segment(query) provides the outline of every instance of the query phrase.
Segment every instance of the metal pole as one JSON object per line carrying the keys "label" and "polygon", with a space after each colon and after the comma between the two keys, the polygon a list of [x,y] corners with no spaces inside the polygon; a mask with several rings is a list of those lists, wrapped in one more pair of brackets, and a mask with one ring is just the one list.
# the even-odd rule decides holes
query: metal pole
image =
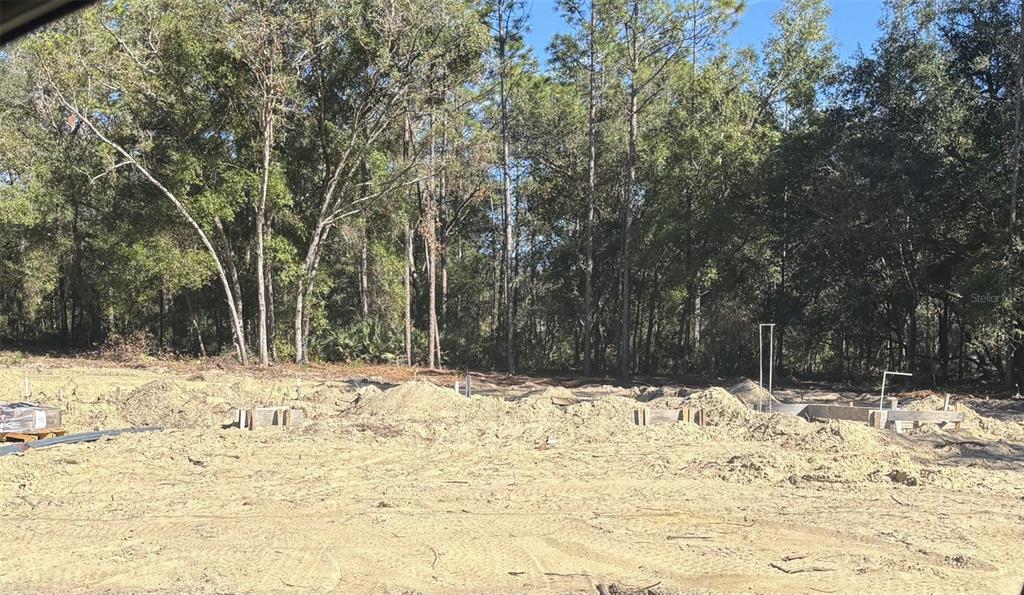
{"label": "metal pole", "polygon": [[763,392],[764,388],[763,383],[763,323],[759,327],[759,388],[762,389],[758,392],[759,402],[759,410],[763,411]]}

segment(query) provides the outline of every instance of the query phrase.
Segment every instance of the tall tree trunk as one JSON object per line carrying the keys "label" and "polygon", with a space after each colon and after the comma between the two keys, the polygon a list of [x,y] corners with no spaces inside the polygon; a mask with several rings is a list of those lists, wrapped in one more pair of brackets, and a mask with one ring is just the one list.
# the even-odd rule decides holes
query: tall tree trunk
{"label": "tall tree trunk", "polygon": [[428,280],[428,367],[434,369],[439,362],[435,359],[438,343],[438,333],[436,309],[436,246],[432,237],[433,229],[432,209],[427,211],[430,217],[426,217],[424,225],[432,229],[424,229],[427,240],[427,256],[426,260]]}
{"label": "tall tree trunk", "polygon": [[[1016,238],[1017,232],[1017,213],[1019,200],[1022,147],[1024,132],[1024,0],[1019,3],[1019,20],[1017,68],[1015,86],[1015,111],[1013,156],[1010,207],[1010,243],[1011,249]],[[1020,348],[1022,344],[1017,335],[1020,325],[1017,321],[1013,321],[1010,325],[1009,333],[1010,337],[1006,349],[1006,369],[1005,380],[1008,388],[1014,388],[1016,384],[1016,369],[1013,363],[1019,359],[1014,355]]]}
{"label": "tall tree trunk", "polygon": [[161,275],[161,285],[158,293],[159,313],[158,349],[161,350],[164,348],[165,324],[167,294],[166,281],[163,275]]}
{"label": "tall tree trunk", "polygon": [[1010,229],[1011,237],[1015,237],[1019,194],[1019,187],[1022,147],[1024,132],[1024,0],[1019,3],[1019,20],[1017,65],[1015,85],[1015,113],[1012,175],[1010,205]]}
{"label": "tall tree trunk", "polygon": [[597,62],[598,56],[596,40],[596,19],[595,0],[590,1],[590,26],[588,38],[589,54],[588,115],[588,179],[586,204],[584,309],[583,374],[589,376],[592,370],[593,294],[594,251],[593,247],[596,194],[596,138],[597,116]]}
{"label": "tall tree trunk", "polygon": [[368,273],[368,240],[366,226],[364,222],[361,244],[359,274],[359,287],[360,307],[361,317],[365,320],[369,318]]}
{"label": "tall tree trunk", "polygon": [[239,318],[240,324],[244,324],[244,313],[239,278],[232,249],[222,221],[217,215],[213,219],[216,232],[224,250],[224,261],[226,269],[235,297],[235,305]]}
{"label": "tall tree trunk", "polygon": [[[266,284],[268,340],[270,353],[270,359],[276,360],[278,355],[276,345],[277,328],[276,321],[276,305],[273,279],[274,273],[272,263],[265,263]],[[266,228],[266,239],[269,243],[272,239],[273,227],[273,219],[268,217]]]}
{"label": "tall tree trunk", "polygon": [[643,348],[643,369],[645,373],[649,374],[653,372],[651,364],[651,354],[657,307],[657,289],[659,285],[659,279],[660,275],[656,272],[654,276],[654,280],[649,293],[650,301],[648,311],[647,330],[645,336]]}
{"label": "tall tree trunk", "polygon": [[788,211],[788,187],[784,187],[783,192],[782,223],[780,234],[780,280],[778,296],[773,314],[773,323],[781,321],[778,325],[777,339],[774,353],[775,359],[773,365],[780,373],[784,372],[784,359],[786,320],[779,311],[780,306],[785,309],[787,297],[786,285],[787,281],[788,255],[787,251]]}
{"label": "tall tree trunk", "polygon": [[220,279],[231,317],[233,336],[239,361],[245,366],[249,362],[246,348],[244,331],[240,310],[236,307],[235,298],[221,259],[210,239],[182,202],[130,153],[119,144],[105,136],[88,118],[84,117],[80,110],[67,100],[58,89],[54,89],[61,103],[91,130],[100,140],[120,154],[130,163],[155,187],[169,200],[197,234],[207,251],[212,257]]}
{"label": "tall tree trunk", "polygon": [[439,251],[440,264],[441,268],[441,308],[440,327],[443,335],[447,333],[448,306],[449,292],[449,281],[447,261],[447,246],[442,242]]}
{"label": "tall tree trunk", "polygon": [[509,374],[515,374],[514,343],[514,295],[512,289],[512,262],[513,224],[511,211],[512,195],[510,165],[508,96],[510,81],[508,49],[508,31],[507,8],[504,0],[499,0],[498,13],[498,39],[500,118],[502,191],[502,208],[504,232],[503,255],[503,290],[506,339],[505,343],[506,369]]}
{"label": "tall tree trunk", "polygon": [[908,334],[906,346],[907,365],[911,374],[916,374],[918,371],[918,337],[919,331],[918,327],[917,300],[916,296],[913,296],[909,314]]}
{"label": "tall tree trunk", "polygon": [[203,358],[207,357],[207,353],[200,326],[189,295],[186,291],[185,296],[186,304],[188,308],[191,321],[196,338],[198,349]]}
{"label": "tall tree trunk", "polygon": [[939,313],[938,328],[938,353],[941,383],[946,384],[949,380],[949,362],[950,358],[949,341],[950,312],[949,305],[949,294],[948,289],[942,295],[941,309]]}
{"label": "tall tree trunk", "polygon": [[627,157],[627,178],[621,217],[622,248],[621,253],[621,308],[620,351],[619,374],[623,377],[629,376],[631,372],[632,360],[630,348],[631,328],[631,234],[636,187],[637,167],[637,155],[636,150],[638,121],[636,88],[631,84],[629,104],[629,123]]}
{"label": "tall tree trunk", "polygon": [[318,263],[321,243],[326,233],[321,225],[314,230],[303,266],[303,269],[296,280],[296,292],[294,318],[294,337],[295,363],[301,363],[306,362],[308,358],[305,347],[308,335],[308,305],[317,263]]}
{"label": "tall tree trunk", "polygon": [[[492,253],[494,254],[493,265],[491,316],[493,323],[492,327],[494,335],[493,354],[492,359],[493,365],[497,367],[502,350],[500,333],[501,325],[501,307],[503,299],[501,280],[504,266],[504,256],[501,248],[500,231],[495,224],[492,237]],[[495,207],[492,203],[490,212],[497,212]]]}
{"label": "tall tree trunk", "polygon": [[693,302],[693,310],[691,318],[691,347],[696,353],[700,348],[701,336],[703,324],[702,319],[702,296],[698,288],[694,293]]}
{"label": "tall tree trunk", "polygon": [[405,334],[405,344],[406,362],[408,366],[413,366],[412,353],[412,292],[411,279],[414,266],[413,232],[409,225],[406,223],[405,234]]}
{"label": "tall tree trunk", "polygon": [[293,339],[294,359],[295,363],[304,363],[306,356],[303,350],[303,320],[306,307],[305,300],[305,281],[304,276],[300,275],[297,280],[296,284],[295,307],[293,319]]}
{"label": "tall tree trunk", "polygon": [[66,270],[59,276],[59,290],[60,310],[59,314],[60,334],[62,340],[67,341],[69,337],[68,299],[68,293],[67,289],[68,281],[66,277]]}
{"label": "tall tree trunk", "polygon": [[304,303],[305,306],[302,313],[302,332],[301,341],[302,345],[303,361],[308,361],[308,349],[310,330],[309,320],[311,314],[309,306],[313,293],[314,285],[320,261],[322,254],[322,250],[318,249],[310,269],[308,282],[306,286],[306,299]]}
{"label": "tall tree trunk", "polygon": [[260,195],[256,210],[256,253],[258,316],[258,335],[260,366],[269,366],[267,298],[267,289],[265,267],[265,244],[267,199],[269,188],[269,176],[274,128],[274,120],[268,98],[265,102],[261,119],[261,126],[263,135],[262,158],[262,179]]}
{"label": "tall tree trunk", "polygon": [[434,124],[433,115],[430,115],[428,124],[429,162],[429,174],[423,198],[423,212],[421,226],[421,233],[424,239],[428,282],[428,367],[432,369],[440,365],[439,332],[437,321],[437,253],[438,243],[437,236],[438,200],[435,173],[435,157]]}
{"label": "tall tree trunk", "polygon": [[[442,167],[439,173],[438,214],[438,259],[440,263],[440,284],[441,288],[438,350],[440,353],[440,336],[446,333],[447,327],[448,295],[448,279],[447,252],[449,235],[448,230],[448,222],[446,218],[446,203],[448,203],[448,185],[447,168]],[[444,159],[448,149],[448,128],[444,124],[446,120],[442,116],[442,132],[441,147],[442,159]]]}
{"label": "tall tree trunk", "polygon": [[628,108],[629,126],[627,140],[626,180],[621,215],[622,248],[621,255],[620,353],[619,372],[620,377],[627,377],[631,374],[632,358],[630,350],[631,324],[631,259],[630,240],[636,191],[637,175],[638,100],[639,52],[638,42],[639,10],[639,0],[630,0],[631,14],[626,26],[627,32],[627,48],[629,59],[629,103]]}

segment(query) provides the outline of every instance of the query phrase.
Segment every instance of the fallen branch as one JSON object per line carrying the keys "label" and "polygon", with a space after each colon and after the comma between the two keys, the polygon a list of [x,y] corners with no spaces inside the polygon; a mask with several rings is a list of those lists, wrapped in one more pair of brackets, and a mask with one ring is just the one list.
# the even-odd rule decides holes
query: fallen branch
{"label": "fallen branch", "polygon": [[973,440],[951,440],[940,437],[941,444],[936,444],[934,448],[942,448],[955,445],[956,446],[967,446],[984,447],[990,444],[985,442]]}
{"label": "fallen branch", "polygon": [[793,574],[805,572],[821,572],[834,571],[834,568],[816,567],[788,569],[776,564],[770,562],[769,566],[787,574]]}

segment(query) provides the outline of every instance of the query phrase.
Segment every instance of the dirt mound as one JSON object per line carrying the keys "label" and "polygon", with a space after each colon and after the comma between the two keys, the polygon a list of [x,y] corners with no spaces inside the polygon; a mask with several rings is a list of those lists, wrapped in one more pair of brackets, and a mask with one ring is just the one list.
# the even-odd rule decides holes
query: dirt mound
{"label": "dirt mound", "polygon": [[768,440],[781,443],[788,446],[800,446],[806,438],[814,433],[815,429],[812,423],[801,417],[790,415],[773,413],[753,416],[748,427],[748,431],[751,438],[757,440]]}
{"label": "dirt mound", "polygon": [[[961,409],[964,414],[963,430],[967,435],[978,438],[993,439],[1024,439],[1024,428],[1018,423],[1014,423],[981,414],[971,407],[961,403]],[[900,408],[921,411],[942,411],[946,401],[946,395],[922,390],[900,396]],[[937,429],[933,427],[919,428],[919,433],[924,433]],[[954,407],[955,401],[950,398],[949,407],[951,411]]]}
{"label": "dirt mound", "polygon": [[465,406],[467,400],[452,389],[441,387],[426,381],[411,381],[383,391],[371,386],[365,387],[357,391],[358,398],[353,406],[357,413],[380,416],[392,416],[397,418],[424,419],[444,417]]}
{"label": "dirt mound", "polygon": [[[642,440],[643,433],[651,428],[641,428],[633,423],[632,414],[638,403],[634,398],[612,395],[591,399],[580,399],[572,391],[559,387],[547,387],[514,401],[483,395],[468,399],[451,390],[425,382],[412,382],[382,392],[373,388],[360,389],[347,417],[347,421],[355,427],[384,423],[401,428],[400,439],[454,442],[467,440],[480,444],[496,442],[514,448],[532,448],[547,445],[552,441],[556,444],[589,443],[616,441],[629,443]],[[702,431],[696,425],[680,424],[666,428],[656,428],[661,432],[682,434]]]}
{"label": "dirt mound", "polygon": [[680,397],[681,390],[678,387],[640,387],[636,396],[636,401],[648,402],[660,399]]}
{"label": "dirt mound", "polygon": [[[708,425],[743,425],[750,419],[753,413],[741,400],[720,387],[713,387],[690,393],[684,396],[666,396],[653,399],[645,404],[649,407],[655,409],[679,409],[685,407],[699,408],[706,416]],[[676,391],[675,395],[679,395],[682,391]]]}
{"label": "dirt mound", "polygon": [[200,427],[210,427],[225,422],[230,415],[231,405],[223,398],[193,390],[187,389],[176,383],[162,379],[148,382],[130,391],[124,392],[118,391],[107,400],[118,410],[122,419],[130,426],[159,426],[179,428]]}
{"label": "dirt mound", "polygon": [[689,405],[700,408],[706,417],[708,425],[734,425],[747,423],[753,413],[744,402],[729,392],[719,387],[711,387],[688,395],[682,400]]}
{"label": "dirt mound", "polygon": [[352,405],[358,405],[361,403],[377,400],[385,398],[384,393],[381,389],[374,385],[368,385],[358,389],[356,392],[356,397]]}
{"label": "dirt mound", "polygon": [[559,405],[569,405],[574,404],[580,401],[573,392],[563,387],[556,386],[546,388],[535,396],[544,399],[548,399],[552,404]]}
{"label": "dirt mound", "polygon": [[755,440],[773,442],[789,448],[796,448],[821,452],[860,452],[871,458],[889,442],[884,432],[855,422],[836,420],[825,422],[809,422],[801,417],[783,414],[755,414],[751,418],[747,427],[747,438]]}
{"label": "dirt mound", "polygon": [[[898,399],[899,408],[904,409],[920,411],[941,411],[946,401],[946,396],[930,391],[923,390],[900,395]],[[950,399],[950,407],[952,408],[954,402]]]}
{"label": "dirt mound", "polygon": [[755,381],[746,378],[729,387],[728,392],[747,405],[762,403],[767,403],[770,393]]}

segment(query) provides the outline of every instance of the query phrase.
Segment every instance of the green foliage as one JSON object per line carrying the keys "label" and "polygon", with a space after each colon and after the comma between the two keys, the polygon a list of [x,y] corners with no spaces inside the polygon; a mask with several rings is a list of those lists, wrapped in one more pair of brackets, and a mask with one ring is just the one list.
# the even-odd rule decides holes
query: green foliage
{"label": "green foliage", "polygon": [[[790,375],[871,378],[881,368],[908,369],[929,380],[1009,380],[1024,371],[1024,261],[1019,228],[1008,225],[1013,173],[1020,25],[1014,5],[996,0],[891,1],[876,46],[839,65],[826,24],[830,9],[824,0],[787,0],[774,17],[775,30],[760,49],[728,47],[738,3],[726,0],[559,1],[571,31],[555,38],[544,71],[521,38],[528,16],[522,2],[414,2],[282,0],[120,0],[98,4],[14,45],[0,57],[0,336],[27,342],[57,337],[67,346],[119,345],[144,336],[149,348],[218,354],[233,349],[226,284],[251,342],[258,322],[256,213],[266,173],[265,267],[272,348],[279,360],[293,355],[297,296],[304,296],[312,353],[325,359],[382,362],[405,357],[406,228],[413,229],[410,302],[414,362],[423,360],[430,323],[429,246],[436,248],[434,299],[445,366],[504,366],[502,156],[500,91],[507,97],[512,241],[510,280],[515,358],[523,369],[575,368],[581,364],[592,80],[594,104],[595,179],[593,348],[597,372],[612,371],[620,348],[622,245],[629,243],[632,372],[754,374],[756,323],[777,322],[779,367]],[[637,186],[627,187],[630,90],[638,99]],[[507,77],[499,82],[498,43],[503,41]],[[626,212],[633,217],[628,239],[621,223]],[[500,10],[509,29],[497,31]]]}
{"label": "green foliage", "polygon": [[[367,319],[355,322],[343,328],[330,331],[319,340],[318,351],[327,361],[361,361],[371,363],[395,363],[404,349],[403,345],[404,337],[379,319]],[[419,342],[421,346],[425,346],[426,340],[421,336]]]}

